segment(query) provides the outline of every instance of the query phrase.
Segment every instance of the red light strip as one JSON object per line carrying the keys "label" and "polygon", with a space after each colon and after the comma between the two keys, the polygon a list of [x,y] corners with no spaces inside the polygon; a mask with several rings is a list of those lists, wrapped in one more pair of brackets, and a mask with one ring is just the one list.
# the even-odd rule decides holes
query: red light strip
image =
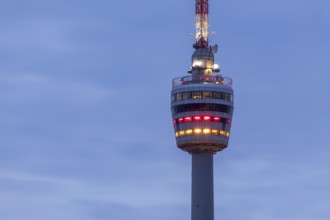
{"label": "red light strip", "polygon": [[223,121],[221,117],[215,116],[211,116],[205,115],[207,116],[192,116],[184,117],[173,120],[173,124],[176,125],[177,123],[181,124],[180,123],[199,122],[220,122],[222,121],[224,123],[231,124],[231,119],[225,119],[225,121]]}
{"label": "red light strip", "polygon": [[201,116],[194,116],[193,119],[194,117],[194,121],[200,121],[201,120]]}
{"label": "red light strip", "polygon": [[192,117],[185,117],[184,120],[184,122],[192,122]]}

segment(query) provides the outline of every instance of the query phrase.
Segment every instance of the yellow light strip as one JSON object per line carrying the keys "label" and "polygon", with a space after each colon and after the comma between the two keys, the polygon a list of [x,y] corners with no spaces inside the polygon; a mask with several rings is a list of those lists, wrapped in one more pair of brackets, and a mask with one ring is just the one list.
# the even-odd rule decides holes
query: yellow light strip
{"label": "yellow light strip", "polygon": [[211,133],[214,135],[218,135],[219,134],[219,130],[213,129],[212,129]]}
{"label": "yellow light strip", "polygon": [[193,129],[181,130],[175,133],[176,137],[180,137],[190,135],[218,135],[228,137],[230,136],[230,133],[226,131],[222,130],[212,129],[206,128],[202,129],[200,128],[197,128]]}
{"label": "yellow light strip", "polygon": [[210,134],[211,130],[209,129],[203,129],[203,134]]}
{"label": "yellow light strip", "polygon": [[195,129],[194,130],[194,134],[201,134],[202,130],[203,129],[197,128]]}

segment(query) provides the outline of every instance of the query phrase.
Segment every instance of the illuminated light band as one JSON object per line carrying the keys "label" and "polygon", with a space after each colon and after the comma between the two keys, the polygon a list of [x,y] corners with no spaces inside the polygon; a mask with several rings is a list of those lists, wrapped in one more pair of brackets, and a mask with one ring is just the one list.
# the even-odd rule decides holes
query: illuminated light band
{"label": "illuminated light band", "polygon": [[222,118],[217,116],[211,116],[205,115],[203,116],[190,116],[178,118],[173,120],[173,124],[175,125],[176,124],[186,123],[193,122],[217,122],[231,124],[231,119]]}
{"label": "illuminated light band", "polygon": [[191,135],[218,135],[222,136],[229,137],[230,133],[227,131],[214,129],[206,128],[193,128],[195,129],[191,129],[181,130],[175,133],[176,137],[179,137]]}

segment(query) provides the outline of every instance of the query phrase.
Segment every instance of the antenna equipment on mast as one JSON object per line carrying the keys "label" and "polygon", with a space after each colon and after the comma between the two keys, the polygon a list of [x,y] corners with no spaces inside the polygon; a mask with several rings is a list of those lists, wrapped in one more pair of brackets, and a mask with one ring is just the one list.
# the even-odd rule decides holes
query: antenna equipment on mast
{"label": "antenna equipment on mast", "polygon": [[196,20],[196,32],[195,36],[196,38],[196,43],[194,44],[194,48],[204,48],[208,47],[208,34],[209,36],[208,27],[208,17],[209,11],[208,6],[209,8],[208,1],[209,0],[196,0],[195,6]]}

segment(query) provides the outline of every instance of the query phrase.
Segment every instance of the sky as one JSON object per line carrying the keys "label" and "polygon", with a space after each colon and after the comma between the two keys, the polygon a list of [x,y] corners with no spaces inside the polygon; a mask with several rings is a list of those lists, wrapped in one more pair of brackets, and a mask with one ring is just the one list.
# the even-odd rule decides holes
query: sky
{"label": "sky", "polygon": [[[194,1],[115,0],[0,0],[0,220],[116,220],[147,219],[167,220],[190,219],[191,156],[176,147],[170,111],[171,78],[187,75],[193,48],[194,38],[188,35],[194,32]],[[238,220],[330,220],[330,154],[329,143],[330,106],[329,65],[330,43],[330,0],[210,0],[210,29],[217,34],[210,36],[210,43],[220,45],[215,60],[220,66],[222,74],[232,78],[235,95],[235,107],[229,147],[214,156],[215,219]]]}

